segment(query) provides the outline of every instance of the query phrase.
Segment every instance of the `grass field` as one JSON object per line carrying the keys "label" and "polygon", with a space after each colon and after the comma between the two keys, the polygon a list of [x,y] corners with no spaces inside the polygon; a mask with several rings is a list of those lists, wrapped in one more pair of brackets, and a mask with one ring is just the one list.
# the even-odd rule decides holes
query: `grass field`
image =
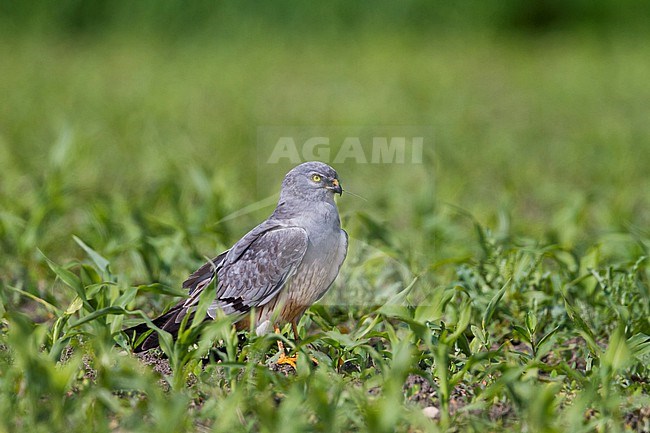
{"label": "grass field", "polygon": [[[502,431],[561,432],[650,431],[650,173],[649,84],[650,50],[641,35],[566,31],[539,35],[487,33],[405,33],[358,33],[352,37],[273,34],[264,42],[234,33],[212,39],[191,37],[174,43],[123,31],[94,37],[3,36],[0,41],[0,415],[0,432],[207,431]],[[276,336],[236,335],[226,320],[201,327],[191,324],[179,340],[163,344],[164,355],[130,356],[120,329],[163,311],[179,299],[181,281],[208,257],[225,249],[270,213],[287,164],[266,164],[271,150],[263,129],[307,127],[335,136],[341,131],[384,131],[405,126],[428,131],[421,164],[363,164],[350,160],[335,165],[345,187],[365,199],[344,194],[338,201],[344,228],[351,234],[350,254],[331,294],[302,319],[300,344],[286,343],[301,353],[297,371],[276,366]],[[341,145],[333,138],[333,155]]]}

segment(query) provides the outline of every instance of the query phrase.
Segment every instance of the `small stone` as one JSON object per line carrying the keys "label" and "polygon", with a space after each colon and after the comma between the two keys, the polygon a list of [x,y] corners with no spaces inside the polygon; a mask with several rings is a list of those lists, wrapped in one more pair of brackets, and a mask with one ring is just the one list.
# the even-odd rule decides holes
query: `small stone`
{"label": "small stone", "polygon": [[438,418],[440,412],[438,408],[431,406],[429,406],[422,409],[422,411],[423,415],[431,419]]}

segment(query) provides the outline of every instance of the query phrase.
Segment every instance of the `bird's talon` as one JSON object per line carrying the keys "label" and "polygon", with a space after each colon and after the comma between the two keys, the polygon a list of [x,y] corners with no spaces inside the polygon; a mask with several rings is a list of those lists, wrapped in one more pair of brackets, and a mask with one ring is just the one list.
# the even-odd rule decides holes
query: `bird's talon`
{"label": "bird's talon", "polygon": [[[284,364],[291,365],[296,370],[298,355],[289,356],[282,354],[278,360],[277,363],[279,365]],[[315,366],[319,365],[319,363],[316,358],[312,357],[310,357],[310,361],[311,360],[313,365]]]}
{"label": "bird's talon", "polygon": [[289,356],[282,354],[278,360],[277,363],[278,365],[285,364],[289,365],[295,369],[296,369],[297,357],[297,355],[291,356]]}

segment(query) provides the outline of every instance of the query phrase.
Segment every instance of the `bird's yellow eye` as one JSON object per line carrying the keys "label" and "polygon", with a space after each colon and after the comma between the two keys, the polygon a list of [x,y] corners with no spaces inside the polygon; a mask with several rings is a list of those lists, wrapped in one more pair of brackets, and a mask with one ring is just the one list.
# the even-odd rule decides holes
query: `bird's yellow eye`
{"label": "bird's yellow eye", "polygon": [[321,176],[317,174],[315,174],[311,176],[311,180],[315,182],[320,182],[321,180]]}

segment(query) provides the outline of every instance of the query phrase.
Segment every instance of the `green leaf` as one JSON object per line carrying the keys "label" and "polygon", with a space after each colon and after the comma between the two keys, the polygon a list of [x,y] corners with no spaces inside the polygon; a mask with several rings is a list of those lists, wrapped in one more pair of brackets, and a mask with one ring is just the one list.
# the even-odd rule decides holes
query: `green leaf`
{"label": "green leaf", "polygon": [[519,334],[521,338],[525,340],[527,343],[532,344],[531,337],[527,329],[523,328],[522,326],[516,325],[512,325],[513,329],[515,330],[517,334]]}
{"label": "green leaf", "polygon": [[50,268],[57,276],[63,283],[75,290],[77,294],[82,300],[86,301],[85,291],[80,279],[76,275],[70,271],[58,265],[45,256],[43,252],[39,250],[40,254],[46,259],[47,263]]}
{"label": "green leaf", "polygon": [[86,299],[86,294],[82,283],[80,279],[75,274],[61,266],[58,265],[51,260],[40,250],[38,250],[47,262],[47,264],[61,281],[66,285],[71,288],[85,301]]}
{"label": "green leaf", "polygon": [[624,337],[623,327],[621,325],[614,333],[610,339],[607,349],[601,359],[604,366],[605,365],[610,366],[613,371],[619,371],[625,368],[631,364],[632,353],[631,352]]}
{"label": "green leaf", "polygon": [[560,287],[560,292],[563,298],[567,313],[572,322],[580,329],[582,337],[584,338],[591,352],[594,357],[599,357],[602,351],[596,342],[594,334],[592,330],[582,318],[580,314],[572,304],[568,297],[565,289],[559,281],[559,277],[553,277],[555,287]]}
{"label": "green leaf", "polygon": [[73,234],[73,238],[78,245],[82,248],[91,259],[96,266],[100,271],[108,273],[109,271],[109,266],[110,262],[105,258],[97,252],[90,247],[79,238]]}
{"label": "green leaf", "polygon": [[526,326],[528,329],[531,336],[535,334],[537,325],[537,318],[533,312],[532,311],[528,311],[525,318]]}
{"label": "green leaf", "polygon": [[638,333],[631,337],[627,340],[627,344],[634,357],[639,358],[650,354],[650,336],[643,333]]}
{"label": "green leaf", "polygon": [[420,305],[416,308],[413,316],[416,321],[422,322],[429,321],[431,322],[440,320],[444,316],[444,312],[447,305],[455,295],[455,289],[435,289],[431,297],[426,300],[424,304]]}
{"label": "green leaf", "polygon": [[187,291],[177,289],[158,283],[151,283],[153,284],[135,286],[138,292],[146,292],[177,297],[188,297]]}
{"label": "green leaf", "polygon": [[484,331],[482,329],[475,325],[471,325],[470,329],[473,334],[482,344],[486,344],[487,343],[486,339],[486,335]]}
{"label": "green leaf", "polygon": [[553,329],[543,336],[536,344],[535,353],[536,351],[536,357],[540,357],[546,354],[548,351],[547,347],[551,348],[550,347],[550,343],[554,340],[551,339],[554,334],[559,330],[561,326],[559,325]]}
{"label": "green leaf", "polygon": [[4,286],[8,289],[15,292],[20,294],[40,304],[55,315],[59,317],[62,313],[60,309],[54,305],[39,297],[30,293],[12,286]]}
{"label": "green leaf", "polygon": [[561,325],[558,325],[546,334],[538,341],[537,346],[539,347],[552,337],[556,332],[560,329]]}
{"label": "green leaf", "polygon": [[81,309],[83,305],[83,300],[78,296],[77,296],[68,307],[65,312],[66,315],[71,315],[75,313]]}
{"label": "green leaf", "polygon": [[468,357],[472,355],[472,351],[470,347],[470,343],[465,334],[461,333],[459,337],[456,341],[456,343],[459,349]]}
{"label": "green leaf", "polygon": [[470,301],[465,301],[461,306],[458,321],[455,328],[454,332],[448,336],[445,340],[448,344],[455,342],[458,338],[465,330],[468,326],[471,318],[471,313],[472,309],[471,306]]}
{"label": "green leaf", "polygon": [[487,328],[488,323],[489,323],[498,304],[504,295],[511,280],[511,278],[509,278],[492,298],[488,304],[487,308],[483,315],[481,325],[482,329],[485,331]]}
{"label": "green leaf", "polygon": [[70,324],[70,328],[74,328],[91,321],[104,316],[111,314],[131,314],[129,311],[121,307],[114,306],[110,306],[95,311],[75,321]]}

